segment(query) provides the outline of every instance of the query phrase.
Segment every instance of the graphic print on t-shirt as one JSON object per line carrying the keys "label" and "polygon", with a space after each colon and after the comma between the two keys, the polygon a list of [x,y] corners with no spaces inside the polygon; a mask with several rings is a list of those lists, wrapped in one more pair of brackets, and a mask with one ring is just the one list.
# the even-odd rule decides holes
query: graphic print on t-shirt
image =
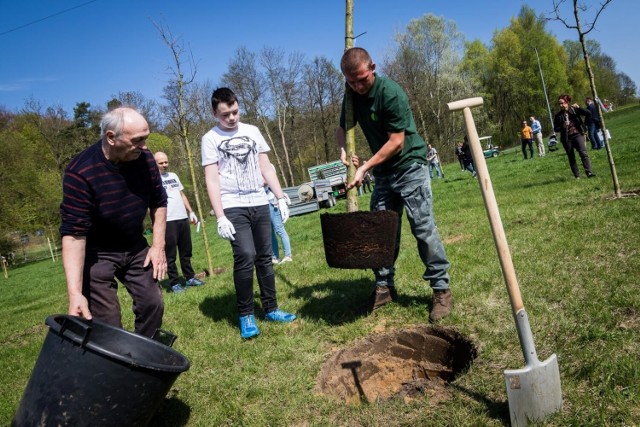
{"label": "graphic print on t-shirt", "polygon": [[237,177],[237,187],[241,195],[244,191],[251,192],[255,190],[257,180],[262,180],[261,176],[254,176],[256,171],[260,170],[257,164],[257,145],[255,141],[247,136],[236,136],[222,141],[218,147],[218,149],[224,158],[224,167],[232,170],[231,175]]}
{"label": "graphic print on t-shirt", "polygon": [[175,188],[180,186],[180,185],[176,179],[163,179],[162,184],[166,191],[169,188]]}

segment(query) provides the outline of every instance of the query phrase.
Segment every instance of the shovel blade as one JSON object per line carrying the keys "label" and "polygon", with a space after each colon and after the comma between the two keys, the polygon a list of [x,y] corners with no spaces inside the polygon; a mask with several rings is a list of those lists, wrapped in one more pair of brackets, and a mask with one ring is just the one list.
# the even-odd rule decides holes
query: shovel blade
{"label": "shovel blade", "polygon": [[540,421],[549,415],[561,409],[563,403],[562,399],[559,369],[556,355],[554,354],[545,361],[536,363],[521,369],[504,371],[511,422],[511,426],[525,426],[532,422]]}

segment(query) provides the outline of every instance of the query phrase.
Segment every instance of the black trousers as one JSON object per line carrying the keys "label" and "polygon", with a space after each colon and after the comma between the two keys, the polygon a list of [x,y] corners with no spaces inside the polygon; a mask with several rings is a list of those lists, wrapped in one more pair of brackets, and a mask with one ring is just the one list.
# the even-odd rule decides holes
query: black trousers
{"label": "black trousers", "polygon": [[579,177],[580,173],[576,159],[575,151],[577,151],[582,162],[582,164],[586,174],[589,175],[592,173],[590,159],[588,155],[583,134],[576,134],[568,137],[568,140],[561,141],[567,155],[569,164],[572,172],[575,177]]}
{"label": "black trousers", "polygon": [[192,248],[190,225],[189,219],[186,218],[182,220],[169,221],[166,223],[165,250],[167,261],[167,270],[171,286],[179,283],[179,275],[176,260],[177,253],[179,252],[179,259],[183,277],[187,280],[193,278],[195,274],[191,264]]}
{"label": "black trousers", "polygon": [[133,310],[135,317],[135,332],[150,338],[161,325],[164,311],[162,292],[153,277],[153,266],[142,266],[150,247],[146,246],[129,252],[120,252],[100,251],[88,249],[85,256],[83,284],[83,294],[88,300],[93,318],[113,326],[122,328],[121,315],[121,309],[117,294],[118,286],[116,278],[124,285],[133,300]]}
{"label": "black trousers", "polygon": [[232,223],[236,231],[235,240],[231,241],[234,257],[234,283],[236,291],[237,304],[240,317],[254,313],[253,290],[253,276],[255,267],[263,311],[267,313],[278,308],[276,295],[275,278],[272,260],[272,243],[270,211],[268,205],[230,208],[224,210],[225,215]]}

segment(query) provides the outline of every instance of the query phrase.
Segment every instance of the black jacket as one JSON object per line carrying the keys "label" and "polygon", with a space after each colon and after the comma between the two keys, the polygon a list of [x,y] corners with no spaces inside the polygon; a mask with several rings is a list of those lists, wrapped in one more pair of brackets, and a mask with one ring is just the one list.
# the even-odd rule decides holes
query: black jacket
{"label": "black jacket", "polygon": [[595,103],[593,103],[589,105],[588,104],[587,108],[591,114],[590,118],[586,120],[586,124],[588,125],[591,123],[595,123],[596,127],[599,128],[600,126],[600,118],[599,114],[598,107]]}
{"label": "black jacket", "polygon": [[[579,107],[577,108],[570,106],[567,112],[570,120],[578,131],[582,134],[584,134],[586,129],[582,118],[583,116],[588,120],[591,116],[590,111]],[[554,119],[554,130],[556,134],[560,134],[560,138],[562,142],[566,141],[569,137],[565,123],[564,117],[565,113],[563,109],[555,114]]]}

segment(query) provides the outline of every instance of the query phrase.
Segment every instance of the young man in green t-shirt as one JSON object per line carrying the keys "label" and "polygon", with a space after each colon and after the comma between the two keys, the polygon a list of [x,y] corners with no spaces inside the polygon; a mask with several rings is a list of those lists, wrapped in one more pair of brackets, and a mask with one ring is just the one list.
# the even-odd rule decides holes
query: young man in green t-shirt
{"label": "young man in green t-shirt", "polygon": [[[358,122],[374,155],[365,163],[359,165],[358,157],[353,156],[358,167],[354,178],[347,187],[361,186],[366,172],[372,170],[376,185],[372,195],[370,207],[372,211],[393,210],[398,213],[398,228],[395,254],[397,259],[399,250],[402,212],[406,209],[412,232],[417,241],[419,254],[426,268],[422,279],[429,281],[433,292],[433,302],[430,312],[430,321],[435,322],[450,314],[453,304],[453,299],[449,286],[449,263],[433,217],[430,179],[427,170],[427,153],[426,144],[417,131],[406,94],[398,84],[390,79],[375,74],[375,65],[367,51],[361,48],[351,48],[344,53],[341,62],[341,68],[348,85],[347,90],[353,91],[354,125]],[[394,265],[375,270],[376,288],[371,297],[372,309],[376,309],[397,298],[394,279],[395,272]],[[346,165],[345,138],[345,102],[343,106],[337,137],[338,145],[342,148],[341,159]]]}

